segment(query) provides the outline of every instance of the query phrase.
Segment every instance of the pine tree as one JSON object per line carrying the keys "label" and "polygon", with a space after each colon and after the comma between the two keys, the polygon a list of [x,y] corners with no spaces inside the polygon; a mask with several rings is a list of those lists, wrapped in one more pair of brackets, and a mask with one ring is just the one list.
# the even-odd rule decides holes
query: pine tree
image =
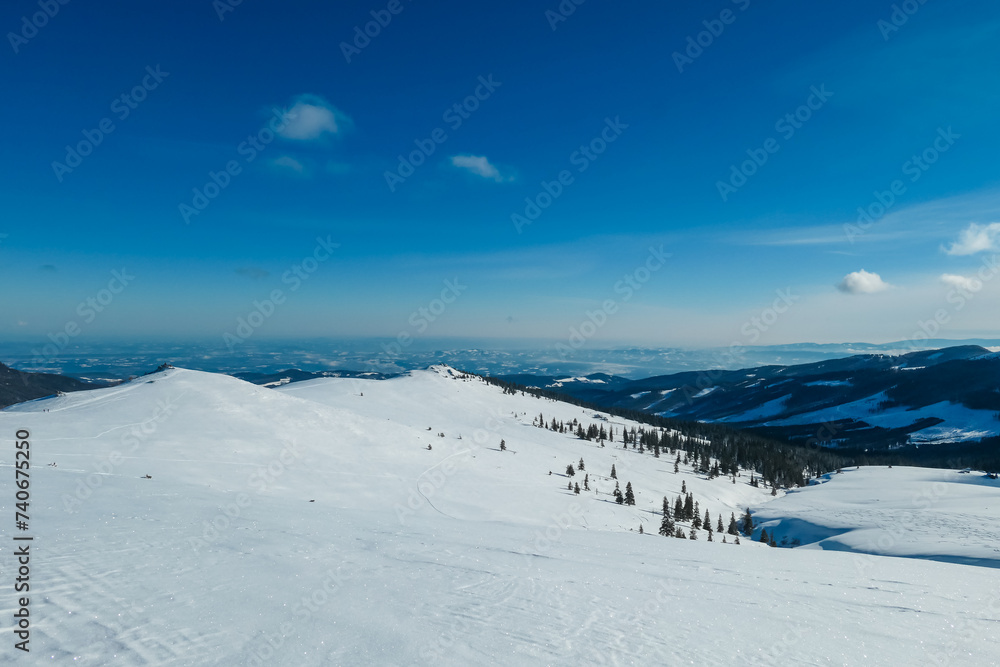
{"label": "pine tree", "polygon": [[718,519],[716,527],[716,532],[721,534],[725,530],[723,526],[722,518],[722,514],[720,513],[718,517]]}
{"label": "pine tree", "polygon": [[689,539],[692,540],[697,540],[697,534],[696,529],[692,527],[690,530],[689,535]]}
{"label": "pine tree", "polygon": [[577,470],[580,471],[584,471],[585,469],[584,462],[583,458],[581,458],[578,463]]}
{"label": "pine tree", "polygon": [[620,489],[619,490],[616,486],[614,493],[615,500],[617,504],[622,504],[624,503],[624,499],[622,495]]}
{"label": "pine tree", "polygon": [[572,490],[573,486],[573,485],[572,481],[568,481],[567,484],[567,490]]}
{"label": "pine tree", "polygon": [[640,535],[644,534],[644,532],[642,524],[640,524],[639,531],[638,531]]}
{"label": "pine tree", "polygon": [[666,496],[664,496],[663,498],[661,514],[664,516],[670,517],[670,509],[669,502]]}
{"label": "pine tree", "polygon": [[575,474],[574,468],[573,468],[572,464],[568,464],[566,470],[566,475],[572,478]]}
{"label": "pine tree", "polygon": [[589,482],[589,474],[585,474],[584,485],[584,490],[590,491]]}
{"label": "pine tree", "polygon": [[674,472],[676,475],[679,471],[679,466],[677,462],[675,460],[674,467]]}
{"label": "pine tree", "polygon": [[727,531],[731,535],[738,535],[738,529],[737,524],[734,513],[731,513],[731,517]]}
{"label": "pine tree", "polygon": [[617,475],[615,466],[613,463],[611,470],[610,477],[617,480]]}
{"label": "pine tree", "polygon": [[774,537],[772,533],[769,539],[768,544],[770,547],[777,547],[777,545]]}
{"label": "pine tree", "polygon": [[706,508],[705,516],[703,521],[703,525],[706,530],[711,530],[711,522],[709,512]]}
{"label": "pine tree", "polygon": [[686,495],[687,494],[686,481],[682,479],[682,487],[681,491],[682,495]]}
{"label": "pine tree", "polygon": [[580,487],[578,483],[574,485],[574,493],[578,495],[581,493]]}
{"label": "pine tree", "polygon": [[664,510],[659,531],[659,534],[663,536],[671,536],[674,532],[674,524],[670,516],[667,499],[664,496]]}
{"label": "pine tree", "polygon": [[712,542],[713,540],[713,532],[710,526],[707,530],[707,541]]}
{"label": "pine tree", "polygon": [[759,542],[767,544],[768,542],[768,534],[766,533],[766,529],[762,529],[762,531]]}
{"label": "pine tree", "polygon": [[674,518],[677,520],[684,520],[684,504],[682,500],[680,495],[678,495],[675,501],[674,506]]}
{"label": "pine tree", "polygon": [[686,537],[682,528],[683,527],[677,526],[675,530],[675,532],[674,537],[680,539],[686,539]]}
{"label": "pine tree", "polygon": [[702,520],[700,514],[695,513],[692,521],[692,525],[694,529],[702,529]]}
{"label": "pine tree", "polygon": [[500,445],[500,450],[502,451],[506,451],[506,447],[505,440],[502,439]]}
{"label": "pine tree", "polygon": [[749,508],[748,508],[743,518],[742,532],[746,535],[751,535],[754,529],[754,524]]}
{"label": "pine tree", "polygon": [[635,499],[632,487],[630,482],[628,482],[626,487],[625,498],[625,504],[632,506],[636,505],[635,504]]}

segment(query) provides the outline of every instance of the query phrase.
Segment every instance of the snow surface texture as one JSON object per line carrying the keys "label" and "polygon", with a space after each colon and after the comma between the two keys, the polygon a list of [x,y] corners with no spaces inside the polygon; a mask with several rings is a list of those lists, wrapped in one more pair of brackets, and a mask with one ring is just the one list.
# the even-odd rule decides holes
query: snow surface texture
{"label": "snow surface texture", "polygon": [[[837,529],[861,526],[863,511],[836,493],[841,478],[772,500],[769,490],[749,486],[749,475],[708,481],[684,466],[674,475],[673,460],[621,448],[621,420],[566,404],[514,394],[442,367],[387,381],[328,379],[264,388],[220,375],[172,369],[116,387],[21,404],[0,412],[1,454],[0,616],[6,619],[0,655],[1,664],[148,665],[467,665],[998,664],[1000,602],[995,569],[913,559],[867,557],[861,568],[856,554],[816,549],[772,549],[745,539],[740,546],[715,542],[668,539],[657,535],[661,497],[675,498],[683,481],[712,519],[750,506],[788,510],[774,513],[820,525],[830,507],[843,514]],[[32,652],[13,649],[12,614],[13,433],[28,428],[32,444]],[[957,531],[996,527],[995,488],[968,484],[968,503],[947,517]],[[531,425],[538,412],[559,419],[614,426],[619,436],[605,447]],[[566,491],[565,467],[583,457],[593,490],[579,495]],[[612,502],[611,464],[622,485],[631,480],[637,499],[634,508]],[[863,470],[852,479],[884,487],[887,477]],[[821,499],[812,509],[793,505],[812,494]]]}

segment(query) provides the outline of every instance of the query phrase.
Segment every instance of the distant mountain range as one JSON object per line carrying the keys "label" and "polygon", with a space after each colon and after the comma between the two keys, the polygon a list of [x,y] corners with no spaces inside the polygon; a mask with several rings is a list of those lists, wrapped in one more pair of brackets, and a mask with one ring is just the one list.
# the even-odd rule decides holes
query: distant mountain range
{"label": "distant mountain range", "polygon": [[9,405],[54,395],[58,392],[69,392],[111,386],[106,383],[88,382],[64,376],[51,374],[22,372],[0,363],[0,409]]}
{"label": "distant mountain range", "polygon": [[604,406],[637,410],[657,415],[691,421],[721,422],[793,442],[809,442],[847,449],[888,449],[926,444],[969,443],[1000,435],[1000,355],[973,344],[899,355],[866,354],[793,366],[770,365],[734,371],[714,370],[680,373],[635,380],[604,374],[575,377],[510,375],[500,378],[507,381],[548,390]]}

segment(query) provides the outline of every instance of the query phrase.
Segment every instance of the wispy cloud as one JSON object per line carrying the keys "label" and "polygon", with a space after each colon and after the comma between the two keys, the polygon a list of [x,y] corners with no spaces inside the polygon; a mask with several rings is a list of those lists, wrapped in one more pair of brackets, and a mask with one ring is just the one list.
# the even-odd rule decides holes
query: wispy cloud
{"label": "wispy cloud", "polygon": [[982,283],[978,280],[974,278],[968,278],[964,276],[952,274],[942,274],[940,278],[941,282],[947,286],[969,292],[978,292],[982,287]]}
{"label": "wispy cloud", "polygon": [[844,293],[853,294],[869,294],[884,291],[892,286],[883,280],[879,274],[866,271],[862,270],[850,273],[845,276],[837,286],[837,289]]}
{"label": "wispy cloud", "polygon": [[350,119],[321,97],[310,95],[300,95],[294,102],[288,113],[288,120],[284,126],[278,133],[284,138],[299,141],[315,141],[330,135],[340,134],[350,126]]}
{"label": "wispy cloud", "polygon": [[289,170],[300,174],[304,174],[305,168],[302,162],[290,156],[284,155],[272,160],[272,164],[282,170]]}
{"label": "wispy cloud", "polygon": [[948,255],[959,256],[970,255],[986,251],[1000,251],[1000,223],[993,223],[986,225],[971,223],[967,229],[963,230],[959,237],[958,241],[952,243],[949,248],[944,249]]}
{"label": "wispy cloud", "polygon": [[451,161],[452,165],[458,168],[466,170],[481,177],[493,180],[497,182],[502,182],[506,179],[500,172],[485,156],[465,155],[457,155],[451,157]]}

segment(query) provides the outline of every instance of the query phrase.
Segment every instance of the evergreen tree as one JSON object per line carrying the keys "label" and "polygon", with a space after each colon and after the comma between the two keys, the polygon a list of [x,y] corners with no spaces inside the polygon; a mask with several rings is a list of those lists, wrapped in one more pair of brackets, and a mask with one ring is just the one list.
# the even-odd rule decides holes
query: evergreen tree
{"label": "evergreen tree", "polygon": [[716,532],[721,534],[725,530],[723,526],[722,517],[722,513],[720,512],[717,523],[716,528]]}
{"label": "evergreen tree", "polygon": [[590,491],[589,482],[589,474],[585,474],[584,485],[584,490]]}
{"label": "evergreen tree", "polygon": [[674,526],[673,522],[668,514],[664,514],[661,521],[661,525],[659,530],[659,534],[663,536],[671,536],[674,532]]}
{"label": "evergreen tree", "polygon": [[694,529],[702,529],[702,519],[699,513],[694,513],[694,516],[692,520],[692,525]]}
{"label": "evergreen tree", "polygon": [[674,537],[680,539],[686,539],[686,537],[682,528],[683,527],[677,526],[675,530],[675,532]]}
{"label": "evergreen tree", "polygon": [[666,496],[664,496],[663,498],[661,514],[664,516],[670,517],[670,511],[669,502]]}
{"label": "evergreen tree", "polygon": [[689,521],[694,518],[694,513],[693,494],[688,493],[685,498],[683,511],[684,519]]}
{"label": "evergreen tree", "polygon": [[616,487],[614,494],[615,500],[617,504],[623,504],[624,500],[620,490]]}
{"label": "evergreen tree", "polygon": [[707,541],[712,542],[713,540],[713,532],[711,528],[712,527],[708,527],[707,532]]}
{"label": "evergreen tree", "polygon": [[777,547],[777,545],[773,534],[772,534],[769,539],[768,544],[770,547]]}
{"label": "evergreen tree", "polygon": [[762,531],[759,542],[767,544],[768,542],[768,534],[766,533],[766,529],[762,529]]}
{"label": "evergreen tree", "polygon": [[728,534],[733,535],[738,535],[738,529],[737,524],[734,513],[731,513],[731,518],[727,530]]}
{"label": "evergreen tree", "polygon": [[584,471],[585,469],[584,462],[583,458],[581,458],[578,463],[577,468],[578,471]]}
{"label": "evergreen tree", "polygon": [[742,532],[746,535],[751,535],[754,529],[754,524],[749,508],[748,508],[743,518]]}
{"label": "evergreen tree", "polygon": [[697,534],[696,529],[692,527],[690,530],[689,535],[689,539],[692,540],[697,540]]}
{"label": "evergreen tree", "polygon": [[580,487],[578,483],[574,485],[574,493],[578,495],[580,494]]}
{"label": "evergreen tree", "polygon": [[681,491],[682,495],[686,495],[687,494],[686,481],[682,479],[682,487]]}
{"label": "evergreen tree", "polygon": [[703,520],[703,525],[706,530],[711,530],[711,523],[709,511],[706,508],[705,516]]}
{"label": "evergreen tree", "polygon": [[610,477],[617,480],[617,475],[615,466],[613,463],[611,470]]}
{"label": "evergreen tree", "polygon": [[675,501],[674,506],[674,516],[676,520],[684,520],[684,504],[680,496],[678,495]]}
{"label": "evergreen tree", "polygon": [[735,538],[735,544],[738,545],[740,544],[739,538],[738,534]]}
{"label": "evergreen tree", "polygon": [[676,475],[679,471],[679,466],[678,462],[675,461],[674,466],[674,472]]}
{"label": "evergreen tree", "polygon": [[566,475],[572,478],[575,474],[574,468],[573,468],[572,464],[568,464],[566,470]]}
{"label": "evergreen tree", "polygon": [[573,485],[572,481],[568,481],[567,484],[567,490],[572,490],[573,486]]}
{"label": "evergreen tree", "polygon": [[636,505],[635,504],[635,499],[632,487],[630,482],[628,482],[626,487],[625,498],[625,504],[632,506]]}
{"label": "evergreen tree", "polygon": [[638,531],[640,535],[644,534],[644,532],[642,524],[640,524],[639,531]]}
{"label": "evergreen tree", "polygon": [[500,445],[500,450],[502,451],[506,451],[506,447],[505,440],[502,439]]}

